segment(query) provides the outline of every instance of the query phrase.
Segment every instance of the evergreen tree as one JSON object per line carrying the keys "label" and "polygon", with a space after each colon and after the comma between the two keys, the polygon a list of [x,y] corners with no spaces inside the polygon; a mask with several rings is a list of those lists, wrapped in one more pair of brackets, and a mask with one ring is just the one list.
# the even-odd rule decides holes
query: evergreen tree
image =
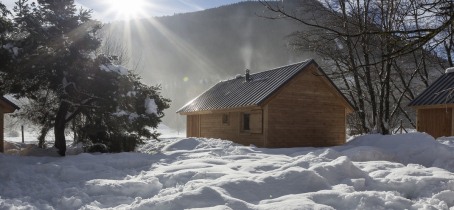
{"label": "evergreen tree", "polygon": [[[11,14],[9,10],[7,9],[5,5],[0,2],[0,69],[2,69],[9,65],[10,62],[9,62],[12,58],[11,45],[7,45],[11,40],[11,38],[6,35],[12,33],[13,28],[13,24],[10,18],[9,17]],[[0,73],[0,84],[4,83]],[[0,95],[4,95],[1,89],[0,90]]]}
{"label": "evergreen tree", "polygon": [[73,130],[77,131],[78,140],[105,144],[111,152],[133,151],[136,145],[143,143],[143,138],[157,138],[159,134],[155,132],[151,133],[146,127],[156,128],[163,116],[163,110],[169,107],[170,100],[160,97],[159,86],[147,86],[140,82],[140,77],[120,66],[116,66],[112,62],[113,55],[96,55],[95,52],[101,42],[96,35],[98,31],[102,26],[99,22],[92,20],[90,15],[91,11],[82,9],[77,10],[73,0],[38,0],[38,5],[27,4],[27,0],[19,0],[15,9],[17,15],[14,21],[19,31],[20,37],[13,43],[20,51],[10,67],[1,70],[6,82],[1,85],[8,93],[13,94],[18,98],[26,98],[47,108],[44,113],[28,114],[27,117],[32,119],[43,127],[44,135],[49,129],[49,125],[53,125],[55,137],[55,145],[58,149],[60,155],[64,156],[66,150],[65,129],[70,126],[70,122],[74,122]]}

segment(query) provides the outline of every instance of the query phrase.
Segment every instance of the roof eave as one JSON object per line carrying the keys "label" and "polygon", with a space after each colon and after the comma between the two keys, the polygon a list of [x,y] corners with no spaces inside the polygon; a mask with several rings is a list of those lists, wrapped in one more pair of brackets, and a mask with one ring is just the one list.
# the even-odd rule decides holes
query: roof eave
{"label": "roof eave", "polygon": [[5,96],[0,96],[0,100],[4,101],[4,102],[12,107],[16,110],[20,110],[20,107],[19,107],[15,104],[9,100],[4,97]]}
{"label": "roof eave", "polygon": [[178,114],[183,115],[187,115],[204,114],[221,113],[237,111],[245,109],[261,109],[263,108],[258,105],[246,105],[248,106],[243,106],[226,108],[220,109],[202,110],[187,112],[177,112]]}
{"label": "roof eave", "polygon": [[346,101],[350,109],[349,115],[350,114],[358,110],[352,105],[352,104],[338,88],[327,75],[320,66],[316,63],[314,59],[310,59],[309,63],[308,61],[304,66],[302,66],[300,70],[287,81],[284,83],[271,94],[269,95],[263,100],[258,103],[258,105],[263,106],[263,103],[267,102],[268,99],[276,93],[282,88],[289,82],[293,80],[296,77],[303,71],[312,64],[313,64],[322,72],[324,76],[342,97],[344,101]]}

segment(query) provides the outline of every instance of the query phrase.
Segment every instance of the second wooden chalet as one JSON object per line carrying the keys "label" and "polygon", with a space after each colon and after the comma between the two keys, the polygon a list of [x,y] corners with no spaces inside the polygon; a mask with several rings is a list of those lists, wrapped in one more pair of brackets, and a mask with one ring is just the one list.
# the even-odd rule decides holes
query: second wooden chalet
{"label": "second wooden chalet", "polygon": [[221,138],[245,145],[252,144],[259,147],[275,148],[292,147],[320,147],[340,145],[346,143],[346,115],[354,112],[353,106],[328,77],[313,59],[253,74],[247,73],[230,80],[220,82],[181,108],[176,112],[182,115],[187,115],[187,137]]}
{"label": "second wooden chalet", "polygon": [[0,95],[0,137],[0,153],[4,153],[4,129],[3,131],[4,125],[4,114],[11,113],[12,113],[16,110],[20,108],[19,107],[7,99]]}
{"label": "second wooden chalet", "polygon": [[445,73],[442,75],[428,87],[412,101],[407,105],[418,111],[417,112],[417,117],[416,128],[418,132],[425,132],[431,135],[435,138],[438,138],[444,136],[454,136],[454,100],[453,96],[454,84],[454,68],[448,68]]}

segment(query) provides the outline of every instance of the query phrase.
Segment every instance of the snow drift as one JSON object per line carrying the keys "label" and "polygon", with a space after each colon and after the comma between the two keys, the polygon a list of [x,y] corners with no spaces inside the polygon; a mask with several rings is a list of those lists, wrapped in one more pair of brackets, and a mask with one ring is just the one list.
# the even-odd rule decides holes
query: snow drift
{"label": "snow drift", "polygon": [[426,134],[417,133],[389,136],[375,135],[361,136],[342,146],[327,148],[305,148],[271,149],[247,147],[223,140],[199,138],[169,139],[160,142],[152,141],[138,150],[150,153],[84,154],[62,158],[48,157],[23,157],[0,154],[0,209],[213,209],[217,210],[238,209],[413,209],[454,209],[454,173],[453,148],[446,144],[446,140],[437,141]]}

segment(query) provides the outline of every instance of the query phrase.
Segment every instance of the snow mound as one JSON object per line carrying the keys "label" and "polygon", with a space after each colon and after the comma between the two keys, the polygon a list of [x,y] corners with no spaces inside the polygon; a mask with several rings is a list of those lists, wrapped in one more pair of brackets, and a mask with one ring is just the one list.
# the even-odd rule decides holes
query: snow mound
{"label": "snow mound", "polygon": [[141,180],[92,180],[86,183],[85,187],[87,190],[87,194],[91,195],[95,195],[102,194],[108,192],[116,196],[122,196],[148,198],[152,197],[155,195],[162,189],[162,185],[157,178],[149,178],[151,179]]}
{"label": "snow mound", "polygon": [[454,137],[441,137],[437,139],[438,142],[442,144],[446,145],[450,147],[454,147]]}
{"label": "snow mound", "polygon": [[161,150],[164,152],[180,150],[193,150],[199,145],[199,141],[193,138],[189,138],[187,139],[182,139],[168,145]]}
{"label": "snow mound", "polygon": [[6,151],[15,149],[13,150],[20,150],[20,148],[14,144],[6,141],[4,141],[4,150]]}
{"label": "snow mound", "polygon": [[348,157],[350,160],[355,161],[365,162],[366,161],[382,161],[380,160],[386,161],[397,162],[399,161],[398,157],[394,154],[390,152],[387,152],[386,150],[375,147],[367,146],[359,146],[343,151],[342,150],[342,154]]}
{"label": "snow mound", "polygon": [[441,168],[449,171],[454,172],[454,158],[450,157],[446,157],[444,158],[440,158],[435,161],[432,166],[435,167]]}
{"label": "snow mound", "polygon": [[49,149],[44,149],[40,148],[36,145],[29,145],[24,149],[22,150],[17,153],[19,156],[33,156],[42,157],[46,156],[53,157],[60,157],[60,155],[58,153],[58,149],[54,147],[53,147]]}
{"label": "snow mound", "polygon": [[67,145],[66,152],[66,156],[72,155],[76,155],[80,154],[84,152],[84,144],[81,142],[77,143],[79,144],[75,144]]}
{"label": "snow mound", "polygon": [[[361,136],[354,139],[345,144],[342,148],[357,148],[349,151],[345,151],[345,155],[352,157],[356,157],[360,159],[364,159],[369,161],[376,160],[387,160],[396,161],[405,164],[414,163],[422,165],[429,168],[438,158],[453,157],[454,152],[449,146],[442,144],[434,139],[433,137],[425,133],[408,133],[410,134],[386,135],[380,135],[380,134]],[[366,155],[367,151],[375,151],[370,155]],[[378,148],[376,150],[370,147]],[[360,153],[365,155],[358,154]]]}
{"label": "snow mound", "polygon": [[370,135],[358,137],[345,145],[327,148],[288,148],[272,149],[242,146],[226,140],[202,138],[176,138],[159,141],[148,141],[141,151],[150,153],[85,154],[63,157],[23,157],[0,154],[0,209],[157,209],[170,209],[174,210],[193,209],[229,210],[234,209],[256,210],[279,209],[334,209],[338,210],[365,209],[454,209],[454,174],[450,172],[454,170],[453,148],[436,141],[426,134],[404,134],[392,136]]}

